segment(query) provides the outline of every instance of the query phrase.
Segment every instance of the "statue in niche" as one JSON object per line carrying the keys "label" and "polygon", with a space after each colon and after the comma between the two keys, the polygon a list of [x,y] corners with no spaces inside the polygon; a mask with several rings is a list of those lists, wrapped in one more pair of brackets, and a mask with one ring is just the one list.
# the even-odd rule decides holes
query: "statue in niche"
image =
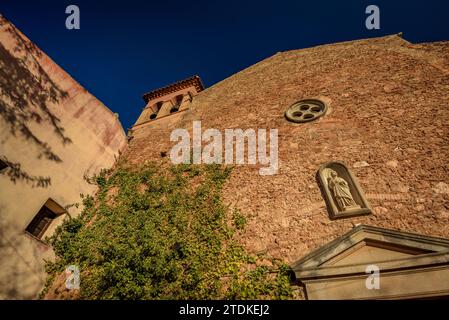
{"label": "statue in niche", "polygon": [[342,178],[338,176],[337,172],[331,169],[327,168],[324,173],[325,176],[328,176],[327,180],[329,188],[332,192],[335,199],[340,210],[346,211],[354,209],[358,209],[361,208],[354,200],[349,187],[347,181]]}
{"label": "statue in niche", "polygon": [[321,166],[318,172],[318,177],[331,219],[369,214],[371,213],[371,209],[364,196],[362,190],[355,177],[345,164],[338,162],[329,162]]}

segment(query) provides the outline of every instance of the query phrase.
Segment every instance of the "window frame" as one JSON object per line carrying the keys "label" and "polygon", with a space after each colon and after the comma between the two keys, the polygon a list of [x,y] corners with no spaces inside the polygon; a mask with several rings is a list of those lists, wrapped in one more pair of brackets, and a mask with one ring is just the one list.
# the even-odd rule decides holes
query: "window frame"
{"label": "window frame", "polygon": [[[26,235],[42,243],[47,244],[42,240],[44,240],[44,236],[48,229],[56,219],[62,215],[68,213],[65,209],[51,198],[44,202],[37,212],[27,224],[24,231]],[[44,226],[40,227],[40,231],[36,234],[34,231],[38,228],[39,224],[48,217],[48,221],[44,222]]]}

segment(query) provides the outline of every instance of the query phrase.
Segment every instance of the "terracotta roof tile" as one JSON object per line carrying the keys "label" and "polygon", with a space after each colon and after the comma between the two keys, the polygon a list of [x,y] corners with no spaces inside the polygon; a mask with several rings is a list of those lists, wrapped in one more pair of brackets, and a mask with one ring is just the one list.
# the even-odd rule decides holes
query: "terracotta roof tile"
{"label": "terracotta roof tile", "polygon": [[169,85],[149,92],[144,94],[143,98],[146,103],[151,100],[165,95],[185,88],[193,85],[198,92],[204,90],[204,87],[199,76],[196,75],[189,78],[173,83]]}

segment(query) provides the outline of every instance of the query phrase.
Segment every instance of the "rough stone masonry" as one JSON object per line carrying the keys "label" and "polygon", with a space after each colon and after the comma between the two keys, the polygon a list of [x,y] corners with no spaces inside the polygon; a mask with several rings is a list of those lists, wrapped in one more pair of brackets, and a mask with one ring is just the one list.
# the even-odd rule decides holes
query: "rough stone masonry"
{"label": "rough stone masonry", "polygon": [[[228,128],[277,128],[279,132],[279,174],[271,176],[259,176],[257,165],[237,165],[225,189],[225,198],[228,204],[241,210],[248,220],[248,224],[241,238],[246,247],[255,252],[265,252],[292,262],[341,235],[360,223],[393,229],[449,238],[449,193],[448,188],[449,127],[449,41],[426,44],[412,44],[395,35],[385,37],[320,46],[308,49],[280,52],[226,79],[196,95],[188,111],[159,119],[133,132],[133,138],[123,156],[133,165],[160,158],[171,150],[170,132],[177,128],[191,128],[193,120],[201,120],[204,128],[216,128],[222,131]],[[317,182],[316,173],[321,164],[334,160],[342,161],[354,172],[373,210],[372,215],[335,220],[330,219]],[[318,98],[328,104],[329,109],[324,116],[315,121],[298,124],[287,121],[284,114],[288,107],[301,99]]]}

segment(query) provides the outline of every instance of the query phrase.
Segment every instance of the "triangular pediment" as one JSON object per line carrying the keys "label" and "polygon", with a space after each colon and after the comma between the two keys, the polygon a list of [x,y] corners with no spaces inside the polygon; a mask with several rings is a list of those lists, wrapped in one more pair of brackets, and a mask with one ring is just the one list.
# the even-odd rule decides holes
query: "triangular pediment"
{"label": "triangular pediment", "polygon": [[349,270],[354,270],[359,269],[354,267],[372,264],[379,264],[404,267],[408,265],[420,263],[427,263],[441,253],[445,254],[449,253],[449,240],[445,239],[421,235],[412,233],[390,230],[382,228],[363,225],[359,225],[347,233],[306,256],[295,263],[292,268],[297,275],[306,275],[311,276],[325,270],[330,270],[332,274]]}
{"label": "triangular pediment", "polygon": [[340,266],[358,264],[369,264],[373,262],[389,261],[389,260],[406,258],[421,253],[429,253],[418,250],[414,252],[411,250],[402,250],[392,247],[388,248],[384,247],[382,243],[379,244],[375,243],[370,243],[370,241],[361,241],[361,242],[346,250],[340,254],[320,265],[323,266]]}

